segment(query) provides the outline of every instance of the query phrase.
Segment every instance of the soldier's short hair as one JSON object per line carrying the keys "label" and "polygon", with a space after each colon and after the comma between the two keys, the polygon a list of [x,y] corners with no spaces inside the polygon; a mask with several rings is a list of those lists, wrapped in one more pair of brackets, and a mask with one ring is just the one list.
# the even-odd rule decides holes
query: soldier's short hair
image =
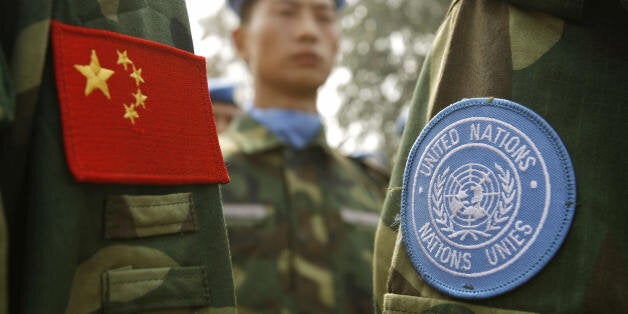
{"label": "soldier's short hair", "polygon": [[246,25],[250,21],[252,9],[258,1],[259,0],[248,0],[250,1],[245,1],[242,5],[240,17],[240,21],[242,25]]}

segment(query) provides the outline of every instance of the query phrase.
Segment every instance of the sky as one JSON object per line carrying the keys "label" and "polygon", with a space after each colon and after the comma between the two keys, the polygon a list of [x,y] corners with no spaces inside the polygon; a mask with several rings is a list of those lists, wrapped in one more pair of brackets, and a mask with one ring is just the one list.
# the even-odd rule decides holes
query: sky
{"label": "sky", "polygon": [[[340,128],[338,123],[335,117],[341,105],[341,97],[337,91],[337,87],[342,84],[348,82],[351,78],[351,73],[347,68],[341,67],[336,67],[332,72],[326,83],[319,89],[319,96],[317,100],[317,108],[323,119],[326,129],[328,142],[333,147],[338,147],[343,140],[347,135],[346,131]],[[200,20],[209,16],[215,16],[222,6],[226,5],[226,0],[186,0],[192,35],[195,48],[195,54],[207,57],[220,53],[223,48],[213,43],[211,37],[207,37],[203,39],[203,31],[199,23]],[[343,149],[347,152],[366,151],[375,150],[377,145],[377,139],[363,139],[359,141],[350,139],[343,144]],[[228,67],[224,79],[239,82],[248,82],[249,75],[245,67],[240,63],[235,63]],[[232,18],[234,28],[237,24],[237,17],[233,13]],[[356,0],[348,0],[348,6]]]}

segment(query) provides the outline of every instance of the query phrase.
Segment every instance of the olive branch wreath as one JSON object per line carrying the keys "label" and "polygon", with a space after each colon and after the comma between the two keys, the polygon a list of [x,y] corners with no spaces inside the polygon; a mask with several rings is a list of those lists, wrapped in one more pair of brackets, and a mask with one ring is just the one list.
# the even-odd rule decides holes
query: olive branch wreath
{"label": "olive branch wreath", "polygon": [[516,189],[514,186],[515,180],[512,180],[510,170],[506,170],[501,166],[495,162],[495,167],[499,173],[498,175],[502,189],[501,198],[498,204],[498,208],[488,220],[486,228],[486,231],[492,231],[501,229],[503,227],[494,225],[492,223],[501,224],[510,218],[509,213],[514,207],[513,201],[516,194]]}
{"label": "olive branch wreath", "polygon": [[445,226],[445,228],[441,228],[442,231],[451,232],[455,231],[452,221],[449,219],[448,214],[445,208],[445,202],[443,202],[443,198],[442,194],[446,176],[449,172],[450,168],[449,167],[444,170],[442,174],[436,178],[436,183],[434,191],[431,195],[432,203],[431,209],[437,217],[435,220],[439,225]]}

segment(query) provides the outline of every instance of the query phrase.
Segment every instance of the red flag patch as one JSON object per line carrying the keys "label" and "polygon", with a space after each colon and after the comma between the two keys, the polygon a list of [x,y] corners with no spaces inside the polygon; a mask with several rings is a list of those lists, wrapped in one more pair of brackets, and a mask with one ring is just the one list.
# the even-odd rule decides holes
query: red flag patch
{"label": "red flag patch", "polygon": [[204,58],[163,44],[107,31],[67,25],[52,21],[52,31],[55,71],[61,114],[65,150],[70,170],[78,181],[98,183],[165,184],[226,183],[229,179],[218,142],[207,85]]}

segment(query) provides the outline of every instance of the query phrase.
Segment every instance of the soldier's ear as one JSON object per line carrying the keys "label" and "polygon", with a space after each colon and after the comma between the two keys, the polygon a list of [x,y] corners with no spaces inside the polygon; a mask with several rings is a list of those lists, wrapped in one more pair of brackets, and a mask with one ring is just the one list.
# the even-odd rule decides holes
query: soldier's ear
{"label": "soldier's ear", "polygon": [[231,38],[234,45],[236,49],[237,54],[248,64],[248,46],[246,38],[247,32],[248,30],[244,27],[240,26],[231,33]]}

